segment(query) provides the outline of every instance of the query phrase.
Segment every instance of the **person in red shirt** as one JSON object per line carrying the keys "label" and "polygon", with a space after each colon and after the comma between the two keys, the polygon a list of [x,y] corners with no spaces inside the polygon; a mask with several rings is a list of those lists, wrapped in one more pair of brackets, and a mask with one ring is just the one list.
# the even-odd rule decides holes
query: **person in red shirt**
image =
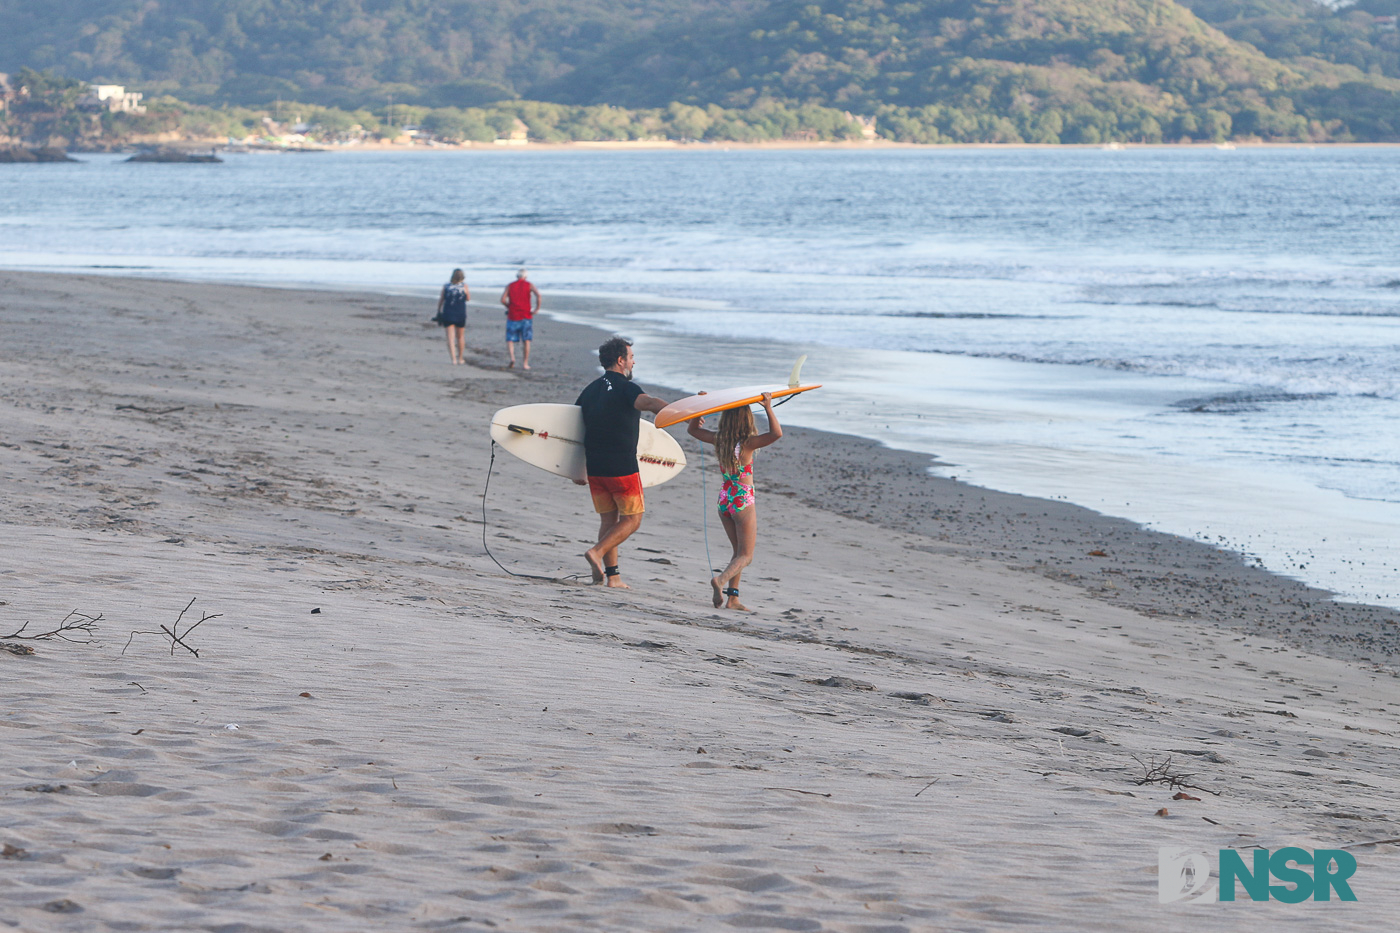
{"label": "person in red shirt", "polygon": [[542,303],[538,289],[527,279],[527,270],[522,268],[517,273],[516,280],[507,286],[501,296],[501,303],[506,307],[506,340],[509,359],[508,368],[513,368],[515,364],[515,343],[523,343],[523,369],[530,370],[529,358],[533,333],[532,319]]}

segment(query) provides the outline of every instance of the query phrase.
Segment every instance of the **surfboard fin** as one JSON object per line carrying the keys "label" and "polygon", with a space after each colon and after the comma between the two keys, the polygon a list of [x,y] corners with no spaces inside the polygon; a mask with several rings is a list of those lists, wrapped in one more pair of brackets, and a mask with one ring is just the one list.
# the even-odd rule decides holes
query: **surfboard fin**
{"label": "surfboard fin", "polygon": [[510,432],[515,433],[535,436],[536,433],[533,429],[515,424],[508,424],[507,428]]}
{"label": "surfboard fin", "polygon": [[800,383],[800,371],[808,356],[804,354],[798,358],[791,371],[788,383],[788,388],[797,388]]}

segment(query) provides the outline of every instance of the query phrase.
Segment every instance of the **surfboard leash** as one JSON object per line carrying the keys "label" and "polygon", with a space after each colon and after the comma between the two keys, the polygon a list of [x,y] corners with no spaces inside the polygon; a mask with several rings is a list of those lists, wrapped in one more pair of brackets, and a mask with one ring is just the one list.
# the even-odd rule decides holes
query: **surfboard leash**
{"label": "surfboard leash", "polygon": [[704,449],[707,445],[702,444],[700,468],[702,480],[702,523],[704,530],[704,538],[707,566],[712,574],[717,571],[712,567],[713,562],[711,557],[708,536],[708,513],[710,508],[706,486],[705,476],[707,472],[707,466],[705,462]]}
{"label": "surfboard leash", "polygon": [[483,547],[488,557],[504,572],[514,577],[542,580],[556,583],[580,577],[582,574],[573,574],[562,577],[557,577],[517,572],[506,567],[491,553],[487,539],[487,496],[494,467],[496,443],[493,438],[491,445],[491,452],[490,461],[482,495],[482,539]]}

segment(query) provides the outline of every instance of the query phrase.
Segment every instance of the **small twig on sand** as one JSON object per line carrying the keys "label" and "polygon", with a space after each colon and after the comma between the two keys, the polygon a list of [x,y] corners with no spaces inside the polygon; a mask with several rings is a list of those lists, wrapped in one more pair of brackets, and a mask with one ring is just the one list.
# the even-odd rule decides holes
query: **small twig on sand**
{"label": "small twig on sand", "polygon": [[123,655],[137,634],[164,635],[170,639],[170,653],[173,657],[176,646],[182,647],[198,658],[200,652],[185,641],[192,631],[200,625],[209,620],[221,617],[222,614],[213,614],[201,613],[200,619],[188,625],[182,633],[179,629],[179,625],[198,597],[191,599],[171,626],[159,625],[159,631],[132,631],[122,651]]}
{"label": "small twig on sand", "polygon": [[1382,845],[1393,844],[1400,844],[1400,838],[1390,838],[1365,842],[1353,843],[1339,847],[1345,849]]}
{"label": "small twig on sand", "polygon": [[185,406],[176,404],[175,408],[143,408],[139,405],[119,405],[115,408],[121,412],[139,412],[145,415],[168,415],[172,412],[183,412]]}
{"label": "small twig on sand", "polygon": [[781,787],[765,787],[764,790],[769,790],[791,792],[807,795],[819,796],[828,798],[833,797],[831,793],[816,792],[798,789]]}
{"label": "small twig on sand", "polygon": [[[6,635],[0,635],[0,638],[11,638],[29,640],[41,640],[55,638],[76,643],[85,644],[92,642],[92,634],[97,624],[102,618],[101,613],[93,617],[74,609],[55,628],[49,631],[31,635],[22,635],[30,623],[26,621],[16,632]],[[83,637],[69,637],[81,633]]]}
{"label": "small twig on sand", "polygon": [[1219,797],[1221,793],[1187,782],[1194,777],[1194,773],[1185,773],[1173,770],[1171,756],[1159,762],[1154,755],[1145,762],[1133,754],[1133,758],[1144,770],[1144,775],[1134,783],[1138,786],[1153,784],[1164,784],[1175,790],[1186,788],[1196,789]]}
{"label": "small twig on sand", "polygon": [[926,785],[913,795],[916,797],[922,794],[922,793],[936,784],[942,778],[935,778],[935,779]]}

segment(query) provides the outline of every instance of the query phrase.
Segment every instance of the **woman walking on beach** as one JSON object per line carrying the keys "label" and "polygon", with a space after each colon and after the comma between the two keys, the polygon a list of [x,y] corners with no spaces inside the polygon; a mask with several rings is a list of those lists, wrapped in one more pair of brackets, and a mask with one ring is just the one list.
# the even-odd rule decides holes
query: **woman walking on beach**
{"label": "woman walking on beach", "polygon": [[450,281],[442,287],[437,309],[437,321],[445,328],[449,350],[453,365],[464,363],[466,311],[470,295],[463,270],[459,268],[453,270]]}
{"label": "woman walking on beach", "polygon": [[688,421],[688,433],[705,443],[713,444],[722,470],[722,484],[717,504],[720,518],[733,549],[732,559],[724,570],[711,580],[714,606],[743,611],[751,611],[739,601],[739,585],[742,571],[752,562],[756,543],[756,509],[753,486],[753,459],[756,451],[772,444],[782,437],[782,429],[773,411],[772,393],[764,392],[761,400],[768,422],[768,431],[760,435],[757,431],[752,411],[748,405],[722,412],[717,431],[710,431],[703,426],[703,417]]}

